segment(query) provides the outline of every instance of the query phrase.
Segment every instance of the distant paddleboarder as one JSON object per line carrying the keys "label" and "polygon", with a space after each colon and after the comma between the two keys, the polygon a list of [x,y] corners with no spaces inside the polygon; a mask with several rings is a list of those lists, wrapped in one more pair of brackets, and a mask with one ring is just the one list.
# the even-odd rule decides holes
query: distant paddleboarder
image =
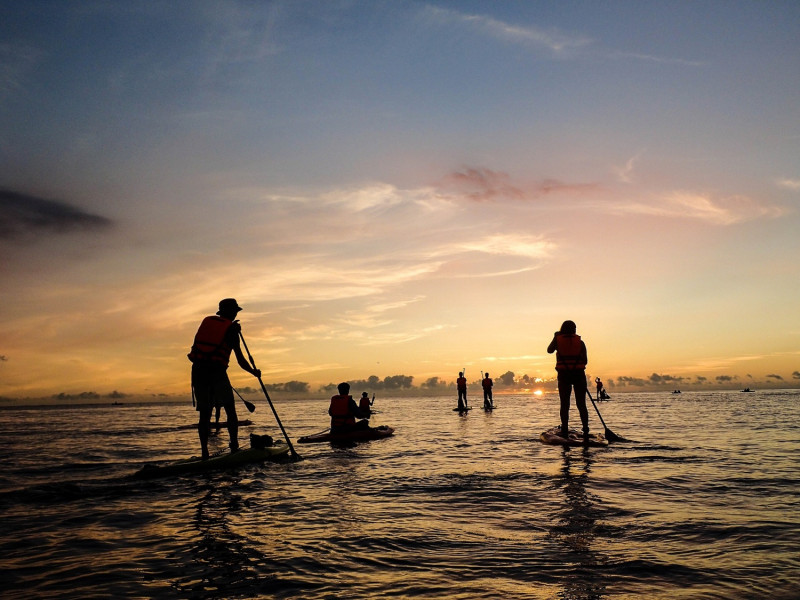
{"label": "distant paddleboarder", "polygon": [[362,413],[366,415],[370,415],[372,411],[371,407],[374,403],[375,396],[370,400],[368,393],[366,391],[361,393],[362,395],[359,401],[359,408]]}
{"label": "distant paddleboarder", "polygon": [[239,449],[238,438],[238,422],[232,388],[227,372],[231,351],[233,351],[240,367],[259,379],[261,371],[252,367],[245,358],[240,347],[239,338],[241,327],[235,317],[242,309],[234,298],[228,298],[219,301],[219,309],[215,316],[208,316],[202,322],[196,334],[188,357],[192,364],[191,378],[193,397],[199,415],[198,430],[203,460],[209,458],[208,443],[211,416],[215,406],[221,406],[225,409],[230,440],[230,448],[233,453]]}
{"label": "distant paddleboarder", "polygon": [[610,398],[605,389],[602,380],[597,376],[595,380],[596,388],[596,396],[598,400],[606,400]]}
{"label": "distant paddleboarder", "polygon": [[547,349],[548,353],[556,352],[556,364],[558,387],[560,402],[561,436],[567,439],[569,432],[568,424],[569,420],[570,394],[574,387],[575,399],[582,424],[584,437],[588,437],[589,432],[588,419],[588,411],[586,405],[587,386],[585,370],[588,361],[586,347],[584,343],[576,332],[576,325],[571,319],[563,322],[560,330],[556,332]]}
{"label": "distant paddleboarder", "polygon": [[492,393],[493,381],[490,377],[488,371],[482,380],[482,384],[484,401],[484,409],[493,409],[493,398]]}
{"label": "distant paddleboarder", "polygon": [[462,370],[462,372],[460,372],[456,382],[457,383],[458,399],[458,410],[463,411],[467,410],[467,381]]}

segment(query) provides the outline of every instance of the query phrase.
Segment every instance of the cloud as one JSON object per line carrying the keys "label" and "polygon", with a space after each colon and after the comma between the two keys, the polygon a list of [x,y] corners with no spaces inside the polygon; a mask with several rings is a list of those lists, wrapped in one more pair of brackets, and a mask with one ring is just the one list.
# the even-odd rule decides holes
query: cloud
{"label": "cloud", "polygon": [[661,217],[692,219],[725,226],[761,218],[773,218],[781,216],[785,211],[778,206],[761,204],[745,196],[737,195],[722,197],[716,197],[711,194],[687,191],[673,191],[648,201],[638,201],[619,204],[611,210],[620,213],[637,214]]}
{"label": "cloud", "polygon": [[514,200],[519,201],[536,198],[552,194],[571,193],[583,193],[599,189],[599,185],[594,183],[567,183],[551,178],[545,179],[540,182],[522,187],[512,183],[509,174],[484,167],[467,167],[462,170],[451,173],[444,178],[440,185],[441,193],[446,194],[453,194],[477,202],[491,202],[505,200]]}
{"label": "cloud", "polygon": [[532,236],[512,234],[495,234],[478,241],[461,244],[462,249],[494,255],[515,256],[536,259],[548,258],[555,248],[555,244],[537,236]]}
{"label": "cloud", "polygon": [[471,200],[479,202],[492,201],[500,199],[520,200],[526,196],[523,191],[510,183],[510,178],[508,174],[481,167],[471,168],[452,173],[444,178],[445,188],[451,189],[457,193]]}
{"label": "cloud", "polygon": [[28,45],[15,43],[0,43],[0,100],[9,95],[18,91],[23,88],[22,80],[24,76],[41,57],[42,52]]}
{"label": "cloud", "polygon": [[430,20],[445,23],[460,24],[468,26],[481,34],[506,42],[537,47],[549,50],[555,54],[564,54],[584,47],[593,43],[592,39],[583,36],[567,34],[554,29],[547,30],[533,26],[523,26],[504,22],[485,15],[469,14],[454,10],[431,6],[427,6],[424,13]]}
{"label": "cloud", "polygon": [[13,238],[22,235],[46,232],[65,233],[74,231],[106,229],[113,223],[107,218],[85,212],[80,209],[62,201],[52,200],[7,190],[0,189],[0,240]]}
{"label": "cloud", "polygon": [[618,180],[623,183],[631,183],[633,180],[632,174],[634,169],[635,164],[641,156],[641,153],[632,157],[621,167],[613,167],[613,170]]}
{"label": "cloud", "polygon": [[776,181],[778,186],[794,191],[800,191],[800,179],[794,178],[783,178]]}
{"label": "cloud", "polygon": [[783,381],[784,380],[782,376],[778,374],[768,374],[767,373],[766,378],[774,379],[779,381]]}
{"label": "cloud", "polygon": [[654,373],[647,379],[652,383],[658,384],[665,383],[679,383],[683,382],[686,378],[684,377],[668,375],[663,375]]}
{"label": "cloud", "polygon": [[792,378],[795,379],[800,379],[800,371],[794,371],[792,374]]}
{"label": "cloud", "polygon": [[736,379],[738,379],[738,376],[720,375],[715,378],[715,380],[719,383],[725,383],[730,382]]}

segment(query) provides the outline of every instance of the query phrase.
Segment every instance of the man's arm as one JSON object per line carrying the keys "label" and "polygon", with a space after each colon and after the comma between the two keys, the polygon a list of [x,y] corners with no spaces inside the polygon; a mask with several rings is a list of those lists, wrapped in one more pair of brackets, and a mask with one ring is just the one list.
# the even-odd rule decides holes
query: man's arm
{"label": "man's arm", "polygon": [[560,332],[555,332],[552,340],[549,345],[547,349],[547,352],[551,354],[556,351],[557,347],[557,337],[559,333]]}
{"label": "man's arm", "polygon": [[254,369],[244,356],[244,355],[241,349],[239,336],[241,329],[239,322],[234,322],[229,328],[226,334],[228,337],[228,342],[232,349],[236,357],[238,363],[241,368],[256,377],[261,377],[261,373],[260,369]]}

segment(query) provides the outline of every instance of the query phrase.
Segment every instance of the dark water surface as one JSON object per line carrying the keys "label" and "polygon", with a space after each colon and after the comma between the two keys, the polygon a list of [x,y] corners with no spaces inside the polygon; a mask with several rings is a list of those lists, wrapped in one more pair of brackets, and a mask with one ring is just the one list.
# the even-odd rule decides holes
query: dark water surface
{"label": "dark water surface", "polygon": [[[569,449],[539,444],[538,433],[558,423],[556,397],[500,396],[494,413],[474,410],[464,417],[452,412],[454,398],[377,398],[375,423],[396,426],[395,437],[348,447],[295,445],[304,461],[245,466],[233,471],[146,481],[129,479],[141,465],[199,454],[196,431],[178,428],[196,419],[190,404],[0,409],[0,520],[2,524],[0,593],[4,599],[55,598],[300,598],[713,599],[800,599],[800,468],[799,390],[752,392],[618,394],[598,407],[611,431],[632,440],[605,448]],[[327,427],[327,401],[274,398],[275,406],[292,440]],[[266,402],[251,398],[259,405],[242,437],[251,432],[281,436]],[[604,429],[590,406],[592,429]],[[225,430],[211,444],[228,445]]]}

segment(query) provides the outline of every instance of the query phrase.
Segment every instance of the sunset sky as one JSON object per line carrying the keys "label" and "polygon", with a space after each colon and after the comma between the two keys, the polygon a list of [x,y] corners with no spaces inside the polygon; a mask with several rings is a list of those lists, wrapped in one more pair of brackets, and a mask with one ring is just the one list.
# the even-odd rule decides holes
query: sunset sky
{"label": "sunset sky", "polygon": [[[633,390],[641,380],[679,385],[800,386],[800,3],[789,1],[606,2],[516,1],[54,1],[0,1],[0,397],[36,397],[65,392],[182,393],[188,391],[188,350],[198,324],[226,296],[240,301],[243,333],[267,384],[295,380],[319,384],[397,374],[452,381],[464,366],[470,381],[484,371],[553,378],[554,359],[545,349],[563,320],[573,319],[588,346],[589,373]],[[253,385],[254,379],[233,366],[234,383]]]}

